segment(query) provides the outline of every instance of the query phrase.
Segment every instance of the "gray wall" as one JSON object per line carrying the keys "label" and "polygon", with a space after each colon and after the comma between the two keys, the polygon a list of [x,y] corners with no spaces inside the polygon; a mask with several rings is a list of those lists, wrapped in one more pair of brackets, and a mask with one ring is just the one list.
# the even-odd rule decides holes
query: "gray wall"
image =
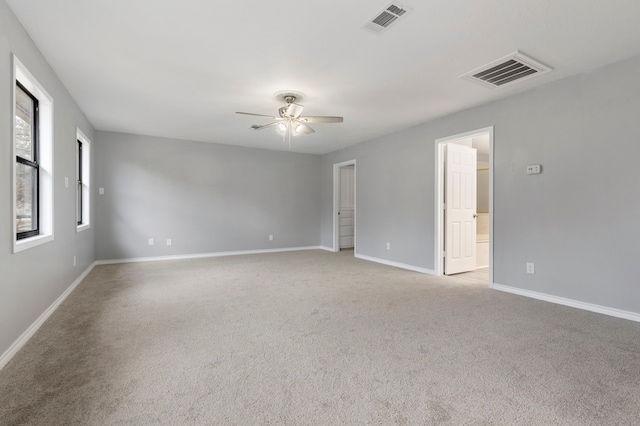
{"label": "gray wall", "polygon": [[[412,129],[322,156],[322,234],[321,245],[328,247],[333,247],[333,223],[332,219],[333,199],[333,163],[356,159],[356,207],[357,211],[356,250],[361,254],[421,267],[429,267],[434,261],[425,258],[433,255],[433,239],[429,236],[434,224],[426,222],[433,219],[433,201],[424,194],[433,193],[433,165],[427,162],[428,157],[426,140],[418,128]],[[392,251],[386,251],[386,242],[391,242]]]}
{"label": "gray wall", "polygon": [[[33,43],[4,1],[0,0],[0,196],[2,202],[0,212],[0,343],[0,356],[94,261],[94,227],[77,234],[75,222],[75,168],[76,126],[94,142],[94,130]],[[13,220],[11,208],[11,171],[13,160],[11,156],[12,135],[11,98],[12,74],[11,53],[15,53],[24,65],[54,99],[54,241],[14,254],[12,252],[12,227]],[[69,188],[64,187],[64,176],[70,177],[71,184]],[[73,255],[77,255],[77,265],[73,266]],[[95,224],[95,215],[91,221]]]}
{"label": "gray wall", "polygon": [[[436,139],[495,125],[494,168],[494,281],[500,284],[640,313],[640,276],[637,251],[640,239],[640,199],[638,187],[640,180],[640,83],[640,56],[595,71],[540,87],[509,98],[432,121],[413,128],[323,156],[322,161],[322,246],[332,246],[332,163],[357,159],[357,253],[430,269],[434,269],[434,145]],[[527,164],[543,164],[542,175],[527,176],[525,171]],[[525,274],[525,262],[535,262],[535,275]],[[385,250],[385,242],[391,242],[392,251]]]}
{"label": "gray wall", "polygon": [[[97,259],[115,259],[310,246],[319,246],[320,226],[320,156],[311,155],[117,133],[97,132],[95,186],[105,188],[105,194],[97,197]],[[155,246],[148,246],[148,238],[154,238]],[[165,245],[168,238],[172,239],[172,246]],[[275,236],[273,241],[268,240],[269,233]]]}

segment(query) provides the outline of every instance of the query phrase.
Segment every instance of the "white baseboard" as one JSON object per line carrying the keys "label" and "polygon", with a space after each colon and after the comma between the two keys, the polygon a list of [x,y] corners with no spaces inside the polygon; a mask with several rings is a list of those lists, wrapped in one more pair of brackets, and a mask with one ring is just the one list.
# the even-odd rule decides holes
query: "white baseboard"
{"label": "white baseboard", "polygon": [[266,249],[222,252],[201,253],[180,255],[160,256],[149,257],[129,258],[122,259],[100,260],[94,262],[98,265],[141,262],[190,259],[214,257],[230,256],[252,254],[259,254],[307,250],[326,249],[321,246],[305,246],[303,247],[292,247],[288,248]]}
{"label": "white baseboard", "polygon": [[424,268],[388,260],[355,253],[354,256],[357,258],[387,265],[399,268],[413,271],[427,274],[431,275],[435,275],[435,271],[431,269]]}
{"label": "white baseboard", "polygon": [[321,249],[326,251],[335,252],[333,248],[334,247],[323,246],[319,246],[319,249]]}
{"label": "white baseboard", "polygon": [[493,283],[490,288],[501,291],[519,295],[558,304],[585,310],[637,322],[640,322],[640,313],[631,312],[575,300],[533,291],[521,289],[509,286]]}
{"label": "white baseboard", "polygon": [[80,283],[88,274],[97,263],[93,263],[53,302],[27,330],[23,332],[21,336],[0,356],[0,371],[9,362],[18,351],[22,348],[59,306]]}

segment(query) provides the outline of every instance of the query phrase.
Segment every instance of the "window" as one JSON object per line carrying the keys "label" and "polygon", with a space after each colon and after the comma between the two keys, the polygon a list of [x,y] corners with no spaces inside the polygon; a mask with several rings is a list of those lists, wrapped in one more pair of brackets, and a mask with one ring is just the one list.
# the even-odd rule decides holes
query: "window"
{"label": "window", "polygon": [[39,234],[39,217],[38,213],[39,191],[38,116],[38,100],[18,82],[16,82],[15,127],[15,143],[16,163],[15,167],[16,201],[16,236],[18,240]]}
{"label": "window", "polygon": [[12,145],[13,171],[13,194],[14,252],[18,252],[53,240],[53,101],[50,96],[17,58],[13,56],[14,81],[13,86],[13,141]]}
{"label": "window", "polygon": [[76,174],[77,178],[76,193],[76,213],[77,225],[83,225],[82,197],[82,188],[83,190],[82,174],[83,170],[82,169],[83,158],[82,153],[82,142],[79,140],[77,140],[77,167]]}
{"label": "window", "polygon": [[90,151],[91,145],[89,140],[80,129],[77,129],[76,138],[76,220],[78,232],[89,228],[90,214]]}

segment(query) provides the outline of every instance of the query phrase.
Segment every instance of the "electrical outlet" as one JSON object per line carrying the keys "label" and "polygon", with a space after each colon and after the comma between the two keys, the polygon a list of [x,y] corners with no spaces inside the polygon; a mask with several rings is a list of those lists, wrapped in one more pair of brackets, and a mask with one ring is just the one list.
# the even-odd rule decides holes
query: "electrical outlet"
{"label": "electrical outlet", "polygon": [[527,263],[526,264],[526,270],[527,274],[534,274],[534,263],[529,262]]}
{"label": "electrical outlet", "polygon": [[73,266],[76,266],[77,260],[75,254],[73,257]]}
{"label": "electrical outlet", "polygon": [[390,250],[391,244],[390,246],[390,242],[387,242],[386,245],[386,249],[389,250]]}
{"label": "electrical outlet", "polygon": [[99,188],[99,195],[104,195],[104,188]]}
{"label": "electrical outlet", "polygon": [[166,243],[167,246],[171,246],[172,244],[172,239],[168,239],[167,238]]}
{"label": "electrical outlet", "polygon": [[149,238],[148,240],[148,244],[149,246],[153,246],[154,244],[154,240],[153,238]]}
{"label": "electrical outlet", "polygon": [[273,235],[269,235],[269,241],[273,241],[274,238]]}
{"label": "electrical outlet", "polygon": [[65,188],[68,188],[69,186],[69,178],[67,177],[63,178],[66,180],[64,180],[65,184]]}

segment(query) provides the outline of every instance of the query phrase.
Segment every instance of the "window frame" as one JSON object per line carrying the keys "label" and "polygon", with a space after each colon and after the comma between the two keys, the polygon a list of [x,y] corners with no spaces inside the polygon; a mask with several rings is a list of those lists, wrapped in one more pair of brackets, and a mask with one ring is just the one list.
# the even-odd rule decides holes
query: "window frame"
{"label": "window frame", "polygon": [[[40,234],[40,219],[39,215],[40,205],[40,188],[39,177],[40,173],[39,158],[39,101],[20,81],[16,80],[14,84],[18,87],[13,90],[19,89],[27,95],[33,101],[33,115],[32,146],[32,160],[27,159],[15,154],[15,162],[31,168],[35,170],[35,188],[31,188],[34,193],[35,205],[31,210],[35,209],[35,214],[32,214],[32,223],[35,222],[35,226],[30,230],[26,231],[16,231],[16,239],[19,240],[36,236]],[[17,109],[17,95],[13,107]],[[14,132],[17,125],[14,120]],[[15,151],[15,136],[13,140]],[[17,213],[14,219],[17,220]]]}
{"label": "window frame", "polygon": [[[54,240],[54,190],[53,186],[54,176],[53,170],[54,134],[54,104],[53,99],[40,83],[28,70],[16,56],[12,53],[12,66],[11,93],[12,97],[11,112],[12,133],[10,157],[12,161],[11,183],[12,189],[11,212],[13,243],[13,253],[17,253]],[[39,166],[37,179],[38,191],[38,219],[38,233],[34,235],[27,235],[18,239],[17,222],[17,172],[16,131],[17,127],[16,118],[16,100],[18,83],[38,100],[37,127],[38,140],[37,161]]]}
{"label": "window frame", "polygon": [[83,225],[83,212],[82,210],[83,206],[82,193],[83,181],[82,183],[83,172],[82,168],[83,164],[82,142],[78,138],[76,141],[77,145],[76,146],[77,149],[76,154],[77,161],[76,174],[76,222],[77,226]]}
{"label": "window frame", "polygon": [[[78,128],[76,128],[76,183],[75,187],[76,195],[76,231],[80,232],[90,228],[90,217],[91,207],[90,203],[91,197],[91,140]],[[78,143],[83,147],[80,153],[78,149]],[[78,218],[78,211],[81,210],[81,218]],[[80,200],[81,205],[77,206]]]}

